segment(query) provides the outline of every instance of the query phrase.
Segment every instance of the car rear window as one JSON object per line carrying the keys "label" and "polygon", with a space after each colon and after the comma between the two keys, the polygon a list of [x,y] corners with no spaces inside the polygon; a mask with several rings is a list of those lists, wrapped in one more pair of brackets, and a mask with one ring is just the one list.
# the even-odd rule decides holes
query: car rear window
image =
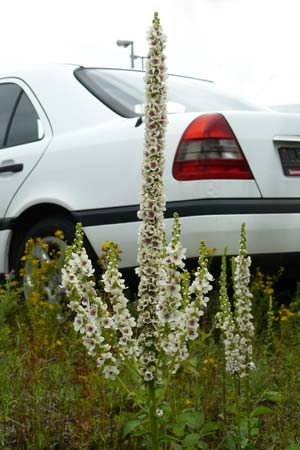
{"label": "car rear window", "polygon": [[[144,81],[145,73],[138,71],[90,68],[78,68],[74,73],[76,77],[87,89],[107,106],[118,114],[124,117],[137,117],[143,115],[145,103],[145,86]],[[261,107],[227,94],[220,90],[211,82],[197,79],[173,75],[169,75],[167,80],[168,94],[168,102],[167,107],[169,113],[198,112],[204,111],[245,110],[249,111],[264,110]]]}

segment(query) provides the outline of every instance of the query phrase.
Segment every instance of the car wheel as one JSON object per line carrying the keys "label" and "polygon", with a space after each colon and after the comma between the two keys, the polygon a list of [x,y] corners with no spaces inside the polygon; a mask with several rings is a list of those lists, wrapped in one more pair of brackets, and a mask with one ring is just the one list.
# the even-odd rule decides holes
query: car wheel
{"label": "car wheel", "polygon": [[[60,287],[61,281],[61,269],[63,266],[66,247],[73,241],[75,232],[75,225],[68,217],[62,216],[56,216],[43,219],[31,227],[22,238],[17,243],[13,253],[12,266],[16,273],[22,278],[25,298],[29,298],[36,288],[35,275],[38,269],[44,267],[45,271],[43,271],[45,278],[43,282],[39,282],[39,289],[42,289],[47,300],[51,303],[61,302],[64,295],[62,288]],[[27,253],[23,259],[25,253],[26,245],[29,239],[34,239],[27,247]]]}

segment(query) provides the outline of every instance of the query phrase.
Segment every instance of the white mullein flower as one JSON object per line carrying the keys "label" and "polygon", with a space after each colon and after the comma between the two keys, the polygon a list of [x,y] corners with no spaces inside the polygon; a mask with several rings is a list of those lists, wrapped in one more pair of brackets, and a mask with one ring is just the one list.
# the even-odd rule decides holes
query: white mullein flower
{"label": "white mullein flower", "polygon": [[162,417],[163,415],[163,410],[159,408],[156,409],[156,414],[158,417]]}
{"label": "white mullein flower", "polygon": [[84,330],[84,323],[83,316],[82,316],[79,314],[77,314],[74,320],[74,328],[76,332],[79,331]]}
{"label": "white mullein flower", "polygon": [[172,232],[172,238],[170,244],[165,248],[163,256],[160,285],[160,293],[156,307],[156,311],[158,319],[158,327],[161,347],[167,356],[169,361],[173,361],[173,365],[180,358],[181,348],[184,343],[182,336],[182,324],[184,312],[183,309],[183,301],[181,289],[181,276],[184,265],[185,251],[180,242],[180,226],[178,214],[174,214],[174,222]]}
{"label": "white mullein flower", "polygon": [[[138,217],[143,221],[140,227],[138,237],[138,261],[139,267],[137,271],[140,278],[138,294],[139,298],[138,312],[139,311],[138,325],[140,329],[139,344],[147,355],[149,347],[156,347],[158,355],[161,346],[155,337],[157,326],[156,308],[160,293],[161,255],[164,239],[164,220],[163,213],[165,209],[165,200],[163,190],[163,180],[165,133],[167,122],[166,97],[166,72],[165,59],[163,52],[165,45],[165,41],[157,14],[155,14],[152,26],[148,34],[149,51],[146,69],[145,83],[146,87],[145,126],[145,148],[142,169],[143,180],[140,207]],[[148,362],[141,366],[141,373],[145,381],[149,381],[156,377],[155,367]]]}
{"label": "white mullein flower", "polygon": [[195,274],[195,278],[189,289],[189,294],[194,296],[194,299],[187,305],[185,313],[185,324],[187,332],[187,338],[193,340],[198,337],[199,318],[203,315],[209,299],[206,295],[212,288],[210,282],[214,280],[207,267],[208,263],[207,255],[208,257],[207,249],[203,241],[200,242],[200,253],[198,269]]}
{"label": "white mullein flower", "polygon": [[143,381],[161,382],[164,372],[176,373],[182,361],[189,356],[187,342],[198,337],[199,318],[203,313],[208,301],[207,294],[211,288],[212,278],[207,269],[207,259],[203,255],[203,243],[200,259],[201,263],[192,286],[188,286],[190,279],[188,272],[184,270],[185,251],[180,242],[180,227],[177,214],[175,215],[171,243],[166,245],[165,240],[164,213],[166,209],[163,187],[165,132],[167,123],[166,90],[166,69],[164,53],[165,39],[156,13],[148,36],[150,48],[145,81],[146,88],[145,127],[145,148],[142,169],[143,180],[140,207],[137,217],[142,220],[138,235],[138,267],[137,272],[140,278],[138,293],[138,316],[137,323],[130,313],[124,293],[125,285],[117,266],[117,260],[113,245],[108,249],[106,269],[102,278],[105,293],[101,296],[97,293],[92,275],[94,270],[83,247],[82,230],[78,225],[74,243],[67,251],[66,262],[62,272],[62,284],[69,299],[69,306],[75,313],[74,327],[81,335],[89,353],[97,358],[97,363],[106,378],[113,379],[118,376],[121,365],[127,357],[138,368]]}
{"label": "white mullein flower", "polygon": [[226,257],[224,253],[222,264],[222,268],[220,284],[220,301],[221,311],[216,315],[217,325],[222,330],[224,341],[225,367],[227,372],[242,378],[249,375],[249,372],[256,367],[252,359],[253,348],[252,341],[254,334],[253,316],[251,311],[252,305],[252,295],[249,290],[250,276],[250,272],[249,268],[251,263],[250,257],[247,254],[245,225],[243,224],[241,228],[240,247],[239,256],[232,258],[232,274],[234,293],[234,313],[232,313],[230,304],[227,293],[226,282]]}
{"label": "white mullein flower", "polygon": [[70,300],[69,307],[75,312],[74,329],[82,334],[83,343],[87,349],[89,354],[97,358],[97,362],[106,378],[115,379],[119,372],[119,366],[124,359],[122,348],[127,347],[126,352],[129,358],[135,359],[137,354],[137,345],[134,339],[132,330],[135,326],[135,319],[131,316],[127,307],[127,300],[123,294],[124,282],[116,266],[116,255],[112,246],[108,252],[108,262],[106,270],[103,275],[103,283],[105,287],[105,292],[110,296],[110,309],[101,297],[96,293],[94,281],[91,277],[93,273],[91,263],[83,247],[83,239],[82,228],[79,223],[76,228],[76,237],[73,245],[68,248],[63,274],[63,279],[62,283]]}
{"label": "white mullein flower", "polygon": [[252,310],[252,295],[249,288],[250,280],[250,272],[251,258],[247,255],[246,242],[246,237],[245,224],[243,224],[241,228],[240,245],[239,255],[232,259],[233,285],[234,289],[235,310],[234,319],[237,334],[240,336],[239,344],[240,362],[241,368],[239,376],[244,377],[248,375],[251,370],[255,367],[252,356],[253,352],[252,346],[252,342],[254,334],[254,330]]}
{"label": "white mullein flower", "polygon": [[225,371],[231,374],[239,374],[240,368],[240,359],[239,344],[240,338],[238,334],[237,334],[227,290],[227,277],[226,252],[225,250],[222,260],[220,283],[220,293],[219,297],[220,301],[220,311],[216,315],[216,327],[220,329],[223,335],[225,363]]}
{"label": "white mullein flower", "polygon": [[184,265],[185,252],[180,243],[180,226],[177,213],[175,214],[172,235],[172,240],[165,250],[161,283],[162,287],[161,294],[157,308],[157,313],[160,324],[159,330],[161,346],[164,351],[173,365],[171,370],[174,375],[179,368],[181,362],[188,358],[189,354],[187,344],[188,340],[193,340],[198,337],[199,323],[199,319],[204,313],[208,300],[207,294],[211,289],[210,283],[213,279],[207,268],[207,249],[202,241],[200,251],[199,266],[195,275],[195,279],[191,286],[189,272],[183,271]]}
{"label": "white mullein flower", "polygon": [[115,380],[117,376],[118,376],[120,372],[118,368],[114,365],[106,365],[103,369],[103,373],[105,378],[111,380]]}

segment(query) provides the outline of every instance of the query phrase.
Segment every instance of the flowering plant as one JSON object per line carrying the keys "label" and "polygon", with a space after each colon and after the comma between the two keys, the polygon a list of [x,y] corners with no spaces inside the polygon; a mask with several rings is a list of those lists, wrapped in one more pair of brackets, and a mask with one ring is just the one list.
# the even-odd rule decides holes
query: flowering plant
{"label": "flowering plant", "polygon": [[148,406],[148,421],[152,449],[159,449],[158,419],[164,414],[160,407],[162,387],[166,386],[171,376],[175,374],[183,361],[189,357],[188,342],[198,337],[199,318],[203,315],[208,301],[207,294],[212,288],[210,283],[213,279],[207,268],[207,251],[205,244],[201,241],[199,264],[194,281],[190,284],[190,278],[184,268],[185,251],[180,242],[180,226],[178,217],[175,213],[171,242],[166,244],[164,222],[165,200],[163,190],[163,180],[165,133],[167,122],[166,99],[166,69],[164,51],[166,39],[162,31],[157,13],[155,13],[153,23],[148,35],[149,49],[145,82],[146,87],[145,128],[145,148],[142,169],[143,180],[140,206],[138,217],[142,220],[138,236],[138,265],[137,272],[140,279],[138,291],[138,318],[133,317],[129,310],[127,300],[124,294],[125,284],[117,266],[117,256],[114,243],[108,244],[106,269],[102,277],[104,288],[104,294],[98,294],[93,277],[94,270],[83,246],[83,237],[81,224],[77,225],[75,242],[67,249],[65,264],[62,273],[62,285],[70,299],[69,306],[75,313],[74,327],[81,335],[89,354],[97,359],[97,364],[107,379],[120,381],[124,385],[120,378],[122,369],[128,367],[138,376],[139,383],[145,386],[148,393],[143,404]]}
{"label": "flowering plant", "polygon": [[[252,310],[252,295],[249,288],[250,282],[250,272],[251,258],[247,255],[245,223],[241,226],[240,241],[240,248],[238,256],[232,258],[232,273],[233,287],[234,311],[232,311],[227,291],[226,266],[226,250],[222,259],[222,267],[220,281],[220,311],[216,314],[217,326],[221,331],[223,336],[224,346],[225,371],[230,375],[234,376],[235,380],[237,405],[236,405],[238,429],[237,430],[237,447],[241,449],[241,402],[243,398],[241,394],[241,380],[244,381],[246,410],[246,420],[247,438],[250,444],[251,438],[251,421],[250,398],[250,375],[256,366],[253,360],[253,348],[252,343],[254,335],[254,330]],[[224,421],[226,418],[226,396],[225,373],[224,376],[223,394],[224,410]]]}
{"label": "flowering plant", "polygon": [[222,271],[220,283],[220,300],[221,310],[216,314],[217,325],[223,333],[224,337],[225,360],[226,364],[226,371],[230,374],[236,375],[242,378],[247,376],[255,367],[252,357],[253,350],[252,345],[252,341],[254,334],[253,316],[251,311],[252,307],[252,295],[249,288],[250,280],[250,270],[251,258],[247,255],[245,223],[241,226],[240,246],[239,255],[232,258],[233,287],[234,291],[234,312],[232,312],[227,292],[226,283],[226,255],[224,255],[222,262]]}

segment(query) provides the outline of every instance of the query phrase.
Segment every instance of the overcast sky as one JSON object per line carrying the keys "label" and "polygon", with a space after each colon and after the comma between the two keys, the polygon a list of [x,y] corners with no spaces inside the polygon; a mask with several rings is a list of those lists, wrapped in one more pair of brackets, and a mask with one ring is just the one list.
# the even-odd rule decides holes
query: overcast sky
{"label": "overcast sky", "polygon": [[[65,62],[76,63],[88,66],[118,67],[125,68],[130,67],[129,49],[117,47],[116,39],[134,40],[135,54],[143,56],[147,54],[146,32],[151,23],[154,11],[158,11],[163,27],[168,39],[166,53],[169,72],[210,79],[231,92],[258,102],[267,104],[290,103],[300,103],[300,24],[300,0],[80,0],[0,0],[1,12],[0,41],[0,64],[21,62],[30,63]],[[136,60],[136,68],[141,68],[141,60]]]}

